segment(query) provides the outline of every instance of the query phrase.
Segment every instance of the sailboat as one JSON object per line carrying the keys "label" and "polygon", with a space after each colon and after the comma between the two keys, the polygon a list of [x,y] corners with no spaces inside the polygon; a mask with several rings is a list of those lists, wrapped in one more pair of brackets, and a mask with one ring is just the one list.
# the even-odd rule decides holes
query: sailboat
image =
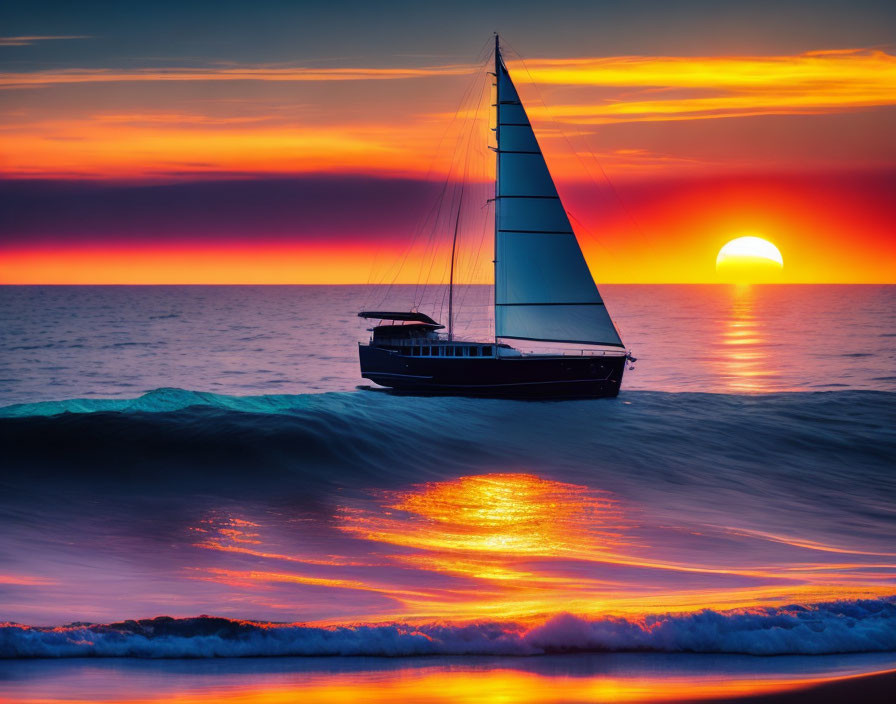
{"label": "sailboat", "polygon": [[[361,376],[394,391],[427,394],[552,398],[617,396],[627,361],[635,361],[625,347],[594,282],[527,115],[502,56],[500,42],[496,34],[494,55],[496,84],[496,163],[494,248],[494,340],[462,340],[455,337],[453,327],[454,252],[452,256],[447,335],[443,325],[424,313],[412,311],[366,310],[357,315],[378,321],[367,344],[359,344]],[[520,350],[535,345],[538,349]]]}

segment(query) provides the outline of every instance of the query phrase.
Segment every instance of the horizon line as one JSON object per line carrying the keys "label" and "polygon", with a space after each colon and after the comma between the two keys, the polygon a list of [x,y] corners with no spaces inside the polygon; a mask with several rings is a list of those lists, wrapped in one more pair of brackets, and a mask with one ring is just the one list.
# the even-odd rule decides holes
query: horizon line
{"label": "horizon line", "polygon": [[[449,281],[437,283],[379,283],[357,282],[326,283],[272,282],[263,283],[251,282],[205,283],[201,282],[153,283],[0,283],[0,287],[34,287],[59,286],[78,287],[87,286],[120,287],[129,286],[138,287],[181,286],[214,286],[218,287],[239,286],[359,286],[368,287],[429,286],[448,286]],[[896,286],[896,281],[842,282],[833,281],[811,282],[729,282],[711,281],[689,282],[664,281],[656,282],[631,282],[595,282],[600,286],[732,286],[736,287],[749,286]],[[457,286],[480,286],[493,287],[492,283],[464,283]]]}

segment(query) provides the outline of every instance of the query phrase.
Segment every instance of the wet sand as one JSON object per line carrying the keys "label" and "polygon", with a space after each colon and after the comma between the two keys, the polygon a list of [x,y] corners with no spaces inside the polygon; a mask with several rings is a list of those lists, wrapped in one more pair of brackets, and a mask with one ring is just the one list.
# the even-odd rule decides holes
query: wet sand
{"label": "wet sand", "polygon": [[844,702],[860,702],[864,704],[888,704],[896,699],[896,672],[892,671],[884,673],[855,676],[789,691],[776,693],[743,697],[707,700],[713,704],[733,703],[746,704],[838,704]]}

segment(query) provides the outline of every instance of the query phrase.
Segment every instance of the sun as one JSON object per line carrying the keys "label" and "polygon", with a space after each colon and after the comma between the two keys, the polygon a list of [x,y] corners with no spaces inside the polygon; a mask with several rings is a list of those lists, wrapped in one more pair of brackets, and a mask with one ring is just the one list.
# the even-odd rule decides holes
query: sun
{"label": "sun", "polygon": [[756,236],[742,236],[727,242],[720,250],[716,259],[716,270],[719,277],[726,281],[736,283],[754,283],[778,281],[783,270],[783,258],[777,247],[767,240]]}

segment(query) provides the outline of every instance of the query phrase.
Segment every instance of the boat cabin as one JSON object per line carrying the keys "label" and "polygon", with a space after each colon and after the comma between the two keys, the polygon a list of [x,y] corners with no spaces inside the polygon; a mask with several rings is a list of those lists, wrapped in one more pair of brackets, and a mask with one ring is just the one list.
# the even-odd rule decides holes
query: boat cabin
{"label": "boat cabin", "polygon": [[358,317],[388,321],[369,329],[372,333],[371,345],[407,356],[422,357],[495,357],[497,345],[446,339],[437,333],[445,327],[423,313],[409,312],[365,311],[360,313]]}

